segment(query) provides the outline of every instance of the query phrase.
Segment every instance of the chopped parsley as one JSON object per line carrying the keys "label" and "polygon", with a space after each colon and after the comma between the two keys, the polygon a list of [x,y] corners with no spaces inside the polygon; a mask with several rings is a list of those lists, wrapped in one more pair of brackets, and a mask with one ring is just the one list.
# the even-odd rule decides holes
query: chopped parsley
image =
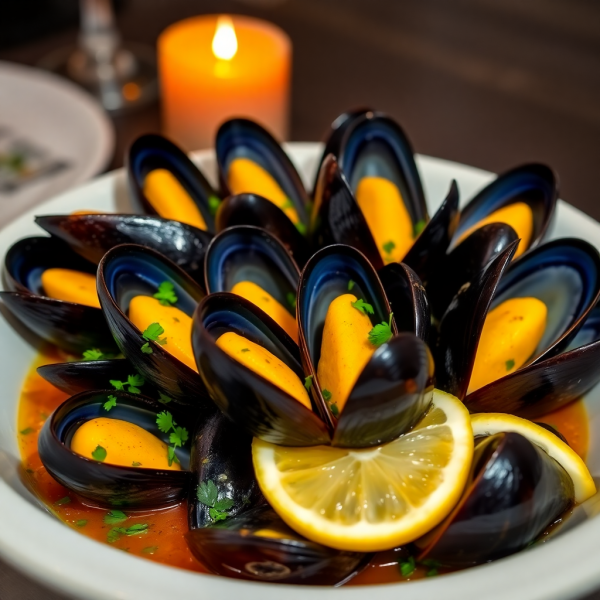
{"label": "chopped parsley", "polygon": [[184,445],[188,439],[188,432],[186,428],[177,426],[170,412],[166,411],[163,411],[157,415],[156,423],[160,431],[164,433],[170,433],[169,441],[172,446],[168,446],[168,463],[170,467],[174,461],[180,463],[175,453],[176,448]]}
{"label": "chopped parsley", "polygon": [[510,359],[505,362],[507,372],[514,368],[515,364],[515,363],[514,359]]}
{"label": "chopped parsley", "polygon": [[224,520],[229,516],[228,510],[234,505],[234,501],[229,498],[224,498],[218,499],[218,488],[212,480],[208,480],[207,482],[200,482],[197,491],[197,497],[200,502],[209,508],[209,516],[213,522]]}
{"label": "chopped parsley", "polygon": [[129,536],[133,536],[137,535],[146,534],[148,529],[148,524],[136,524],[127,528],[119,527],[115,527],[110,530],[107,535],[107,540],[109,543],[113,543],[120,539],[122,535]]}
{"label": "chopped parsley", "polygon": [[352,302],[351,305],[358,310],[363,314],[374,314],[374,310],[371,304],[367,303],[363,299],[359,299],[355,302]]}
{"label": "chopped parsley", "polygon": [[109,395],[108,398],[107,402],[103,403],[103,408],[107,411],[109,411],[114,407],[117,405],[117,398],[113,395]]}
{"label": "chopped parsley", "polygon": [[86,526],[88,522],[88,520],[84,519],[79,519],[81,520],[77,520],[75,524],[77,527],[81,528]]}
{"label": "chopped parsley", "polygon": [[416,564],[415,560],[413,556],[409,556],[406,560],[401,561],[398,563],[400,574],[404,577],[408,577],[413,574],[416,570]]}
{"label": "chopped parsley", "polygon": [[111,510],[103,517],[103,522],[108,525],[113,525],[121,523],[128,519],[127,515],[123,512],[119,510]]}
{"label": "chopped parsley", "polygon": [[138,374],[128,375],[127,380],[125,381],[114,380],[110,380],[110,384],[118,390],[122,390],[132,394],[138,394],[142,392],[139,388],[145,384],[145,380],[142,376]]}
{"label": "chopped parsley", "polygon": [[208,199],[208,205],[211,216],[215,215],[221,203],[220,199],[214,195],[210,195]]}
{"label": "chopped parsley", "polygon": [[98,445],[92,453],[92,457],[97,461],[102,462],[106,459],[107,453],[106,449],[103,447],[99,445]]}
{"label": "chopped parsley", "polygon": [[83,352],[83,359],[86,360],[100,360],[104,358],[104,354],[98,349],[89,349]]}
{"label": "chopped parsley", "polygon": [[171,306],[177,303],[178,298],[175,292],[175,289],[172,283],[168,281],[165,281],[159,284],[158,291],[152,296],[156,299],[158,299],[160,304],[164,306]]}
{"label": "chopped parsley", "polygon": [[348,282],[348,286],[347,287],[348,291],[352,291],[355,285],[355,282],[353,280],[349,280]]}
{"label": "chopped parsley", "polygon": [[166,338],[159,337],[164,334],[164,328],[158,323],[151,323],[146,329],[143,333],[143,338],[148,341],[144,344],[143,344],[141,348],[142,352],[148,354],[152,354],[153,351],[149,344],[150,341],[153,341],[161,345],[165,345],[167,342]]}
{"label": "chopped parsley", "polygon": [[251,351],[248,349],[250,348],[242,348],[241,351],[243,353]]}
{"label": "chopped parsley", "polygon": [[54,502],[54,505],[59,506],[65,505],[70,503],[71,501],[70,497],[66,496]]}
{"label": "chopped parsley", "polygon": [[159,402],[166,404],[170,403],[172,400],[173,399],[166,395],[161,392],[159,392]]}
{"label": "chopped parsley", "polygon": [[322,392],[323,397],[330,409],[332,414],[336,417],[339,415],[339,410],[336,402],[332,402],[332,394],[328,389],[323,389]]}
{"label": "chopped parsley", "polygon": [[413,228],[413,238],[416,238],[422,232],[426,225],[426,223],[424,219],[420,220],[416,223],[415,224]]}
{"label": "chopped parsley", "polygon": [[391,240],[389,241],[384,243],[382,246],[383,251],[389,256],[396,247],[396,244]]}
{"label": "chopped parsley", "polygon": [[294,310],[296,309],[296,295],[292,292],[288,292],[286,295],[286,300],[290,308]]}
{"label": "chopped parsley", "polygon": [[142,549],[142,551],[143,554],[149,554],[153,555],[154,554],[158,551],[159,547],[157,546],[149,546]]}
{"label": "chopped parsley", "polygon": [[310,391],[312,387],[314,376],[312,375],[310,375],[306,377],[304,381],[304,386],[308,392],[309,391]]}
{"label": "chopped parsley", "polygon": [[437,576],[439,573],[438,569],[442,566],[440,562],[436,560],[432,559],[423,559],[425,560],[419,561],[419,565],[420,564],[428,568],[425,574],[426,577],[430,577]]}
{"label": "chopped parsley", "polygon": [[133,462],[132,463],[132,467],[138,467],[142,466],[142,463],[135,461]]}
{"label": "chopped parsley", "polygon": [[28,435],[35,432],[35,429],[31,427],[28,427],[20,431],[20,434],[23,435]]}
{"label": "chopped parsley", "polygon": [[325,389],[323,389],[322,392],[323,398],[328,402],[331,400],[332,396],[331,392],[329,390]]}
{"label": "chopped parsley", "polygon": [[389,323],[383,322],[380,324],[374,326],[371,330],[368,335],[368,339],[371,344],[378,347],[385,343],[389,341],[393,335],[391,326],[393,315],[391,312],[389,318]]}

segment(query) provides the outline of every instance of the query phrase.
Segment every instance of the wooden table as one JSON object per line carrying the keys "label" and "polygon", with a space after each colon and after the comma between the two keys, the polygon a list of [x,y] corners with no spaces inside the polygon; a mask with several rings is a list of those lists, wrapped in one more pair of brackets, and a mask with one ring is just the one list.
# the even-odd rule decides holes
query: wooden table
{"label": "wooden table", "polygon": [[[560,175],[562,197],[600,221],[600,4],[591,0],[392,0],[129,0],[117,17],[124,39],[153,44],[160,31],[173,22],[198,13],[227,12],[250,14],[277,23],[291,35],[294,46],[291,140],[319,140],[330,122],[344,109],[367,104],[391,114],[403,125],[418,152],[448,159],[499,172],[529,160],[549,163]],[[157,104],[128,117],[115,118],[117,146],[111,167],[121,166],[125,147],[140,133],[160,130],[160,112]],[[33,64],[50,50],[75,41],[74,29],[0,52],[0,59]],[[0,564],[0,600],[59,599]]]}

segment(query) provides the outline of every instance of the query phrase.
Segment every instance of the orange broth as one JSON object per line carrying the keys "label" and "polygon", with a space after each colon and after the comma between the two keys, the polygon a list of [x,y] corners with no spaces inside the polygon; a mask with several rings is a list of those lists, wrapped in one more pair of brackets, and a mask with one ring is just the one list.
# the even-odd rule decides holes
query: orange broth
{"label": "orange broth", "polygon": [[[125,522],[116,524],[104,524],[104,518],[110,510],[94,506],[88,501],[78,497],[52,478],[41,463],[37,448],[38,435],[47,417],[69,397],[54,387],[36,373],[37,366],[65,360],[55,350],[37,357],[22,387],[18,413],[18,440],[22,462],[22,478],[34,495],[42,501],[49,511],[70,527],[91,538],[126,552],[160,563],[201,573],[209,572],[192,554],[184,538],[187,531],[187,505],[185,501],[175,506],[163,509],[126,511],[128,518]],[[585,408],[582,402],[575,402],[560,410],[550,413],[540,420],[553,426],[563,434],[573,449],[585,459],[588,445],[588,426]],[[407,578],[400,574],[398,565],[401,549],[377,553],[370,563],[349,585],[360,585],[401,582],[426,577],[428,569],[420,566]],[[148,524],[147,533],[131,536],[121,535],[114,541],[109,541],[109,533],[115,527],[129,527],[135,524]]]}

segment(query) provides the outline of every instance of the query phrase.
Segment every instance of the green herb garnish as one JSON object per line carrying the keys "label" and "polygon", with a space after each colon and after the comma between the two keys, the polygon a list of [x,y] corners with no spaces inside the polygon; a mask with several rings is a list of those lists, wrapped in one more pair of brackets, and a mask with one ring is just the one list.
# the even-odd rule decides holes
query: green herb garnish
{"label": "green herb garnish", "polygon": [[309,391],[310,391],[312,387],[314,376],[312,375],[310,375],[306,377],[304,381],[304,386],[308,392]]}
{"label": "green herb garnish", "polygon": [[83,359],[86,360],[100,360],[104,358],[104,354],[98,349],[89,349],[83,352]]}
{"label": "green herb garnish", "polygon": [[400,572],[403,577],[408,577],[414,573],[416,569],[416,565],[414,557],[410,556],[407,560],[398,562]]}
{"label": "green herb garnish", "polygon": [[352,291],[355,285],[355,282],[353,280],[349,280],[348,285],[347,287],[348,291]]}
{"label": "green herb garnish", "polygon": [[142,549],[142,553],[145,554],[149,554],[153,555],[154,554],[158,551],[159,547],[157,546],[150,546]]}
{"label": "green herb garnish", "polygon": [[330,409],[332,414],[336,417],[339,415],[339,410],[336,402],[332,402],[332,394],[328,389],[323,389],[322,392],[323,397]]}
{"label": "green herb garnish", "polygon": [[173,419],[171,413],[167,411],[163,411],[157,415],[156,423],[160,431],[164,433],[169,433],[170,431],[169,442],[173,445],[168,447],[168,463],[170,467],[174,461],[179,463],[179,460],[174,452],[177,447],[182,447],[188,439],[188,432],[186,428],[177,426]]}
{"label": "green herb garnish", "polygon": [[109,395],[108,398],[107,402],[103,403],[103,408],[107,411],[109,411],[114,407],[117,405],[117,398],[113,395]]}
{"label": "green herb garnish", "polygon": [[325,389],[323,389],[322,392],[323,398],[324,398],[326,402],[329,402],[331,400],[332,396],[331,392],[329,390]]}
{"label": "green herb garnish", "polygon": [[383,322],[380,324],[374,326],[371,330],[368,335],[368,339],[371,344],[377,347],[389,341],[393,334],[391,326],[393,315],[391,312],[389,318],[389,323]]}
{"label": "green herb garnish", "polygon": [[170,403],[173,400],[170,397],[160,392],[159,393],[159,402],[166,404]]}
{"label": "green herb garnish", "polygon": [[70,497],[66,496],[54,502],[54,505],[59,506],[65,505],[70,503],[71,501]]}
{"label": "green herb garnish", "polygon": [[123,512],[119,510],[111,510],[103,517],[103,522],[108,525],[112,525],[122,523],[128,519],[127,515]]}
{"label": "green herb garnish", "polygon": [[224,498],[218,499],[218,488],[212,480],[208,480],[207,482],[201,482],[198,487],[197,492],[197,497],[200,502],[209,508],[209,515],[213,522],[224,520],[229,516],[228,510],[234,505],[234,501],[229,498]]}
{"label": "green herb garnish", "polygon": [[31,427],[28,427],[20,431],[20,434],[23,435],[28,435],[35,432],[35,429]]}
{"label": "green herb garnish", "polygon": [[81,520],[77,520],[75,524],[77,527],[81,528],[87,525],[88,521],[89,520],[83,519],[79,519]]}
{"label": "green herb garnish", "polygon": [[307,230],[306,225],[300,222],[296,223],[298,224],[295,224],[296,229],[303,235],[306,235]]}
{"label": "green herb garnish", "polygon": [[243,348],[242,347],[241,352],[246,353],[244,352],[248,352],[250,351],[249,348]]}
{"label": "green herb garnish", "polygon": [[132,466],[135,467],[143,466],[141,462],[134,461],[133,463],[132,461]]}
{"label": "green herb garnish", "polygon": [[385,253],[389,255],[396,248],[396,244],[391,240],[382,245],[382,248]]}
{"label": "green herb garnish", "polygon": [[371,304],[367,303],[363,300],[359,298],[356,302],[352,302],[351,305],[358,310],[363,314],[374,314],[374,310]]}
{"label": "green herb garnish", "polygon": [[92,457],[97,461],[102,462],[106,459],[107,453],[106,449],[102,446],[98,445],[92,453]]}
{"label": "green herb garnish", "polygon": [[113,543],[117,541],[123,535],[127,536],[131,536],[143,534],[147,533],[148,528],[148,524],[137,524],[131,526],[127,528],[119,527],[115,527],[110,530],[107,535],[107,540],[109,543]]}
{"label": "green herb garnish", "polygon": [[416,238],[423,230],[425,228],[426,224],[425,220],[420,220],[414,225],[413,230],[413,238]]}
{"label": "green herb garnish", "polygon": [[172,283],[168,281],[163,281],[165,282],[160,283],[158,288],[158,292],[153,295],[154,298],[159,300],[159,303],[164,306],[171,306],[177,303],[178,298],[175,292],[175,289]]}
{"label": "green herb garnish", "polygon": [[512,359],[510,359],[505,362],[507,372],[514,368],[515,364],[515,361]]}
{"label": "green herb garnish", "polygon": [[159,338],[164,332],[164,328],[158,323],[153,323],[149,325],[143,333],[143,338],[148,341],[141,347],[142,353],[152,354],[153,351],[149,344],[149,341],[153,341],[161,345],[165,345],[167,342],[166,338]]}
{"label": "green herb garnish", "polygon": [[294,310],[296,309],[296,295],[292,292],[288,292],[286,295],[286,300],[290,308]]}
{"label": "green herb garnish", "polygon": [[138,374],[133,375],[128,375],[127,380],[128,381],[110,380],[110,384],[118,390],[122,390],[134,394],[138,394],[142,391],[138,388],[145,384],[145,380],[142,376]]}
{"label": "green herb garnish", "polygon": [[210,195],[208,199],[208,205],[211,216],[215,215],[221,203],[220,199],[214,195]]}

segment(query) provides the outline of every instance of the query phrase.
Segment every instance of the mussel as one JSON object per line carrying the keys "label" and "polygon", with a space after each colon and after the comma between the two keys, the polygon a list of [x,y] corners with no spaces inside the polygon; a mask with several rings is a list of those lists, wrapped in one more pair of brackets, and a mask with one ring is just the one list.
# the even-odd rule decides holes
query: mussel
{"label": "mussel", "polygon": [[[125,355],[137,371],[160,392],[177,404],[193,408],[196,413],[208,416],[215,410],[199,375],[195,370],[188,337],[191,324],[189,320],[199,302],[205,295],[204,290],[176,265],[157,252],[137,245],[121,245],[109,251],[102,260],[98,268],[98,293],[104,314],[121,352]],[[168,306],[162,306],[163,301],[156,298],[165,282],[172,291],[171,302],[165,301]],[[134,300],[139,328],[130,320]],[[169,339],[172,343],[166,350]],[[164,317],[155,316],[160,312]]]}
{"label": "mussel", "polygon": [[157,251],[164,255],[184,270],[199,283],[203,283],[204,271],[204,255],[213,235],[208,232],[180,222],[147,215],[101,214],[75,215],[56,215],[36,217],[36,223],[50,234],[63,240],[76,252],[97,265],[107,251],[118,245],[128,243],[138,244]]}
{"label": "mussel", "polygon": [[236,118],[225,122],[217,132],[215,148],[218,166],[220,183],[223,197],[245,193],[257,194],[264,197],[276,205],[303,235],[308,229],[310,201],[301,179],[290,159],[272,135],[255,122],[246,119]]}
{"label": "mussel", "polygon": [[[156,424],[158,414],[165,410],[163,405],[146,397],[113,390],[85,392],[74,396],[60,406],[45,423],[39,436],[38,444],[39,454],[43,464],[53,478],[73,492],[96,503],[106,506],[149,507],[169,505],[179,501],[185,494],[190,483],[189,452],[185,447],[176,449],[177,458],[181,466],[179,470],[168,470],[164,468],[149,468],[144,465],[144,457],[139,457],[139,463],[132,462],[126,465],[111,463],[112,453],[99,444],[89,457],[73,450],[75,434],[87,423],[100,418],[135,424],[164,444],[169,444],[169,433],[163,433]],[[110,395],[115,399],[115,404],[108,411],[105,407]]]}
{"label": "mussel", "polygon": [[442,524],[417,543],[424,548],[421,557],[438,561],[447,566],[465,567],[501,558],[523,549],[573,504],[575,494],[572,480],[562,466],[544,451],[519,433],[503,432],[476,440],[475,452],[471,474],[463,495],[457,506]]}
{"label": "mussel", "polygon": [[136,139],[126,154],[126,167],[132,206],[139,212],[184,222],[203,230],[214,233],[214,215],[220,203],[220,198],[200,170],[177,145],[162,136],[155,134],[145,134]]}
{"label": "mussel", "polygon": [[214,573],[235,578],[255,581],[320,585],[342,585],[358,573],[368,562],[370,555],[335,550],[303,538],[288,527],[269,506],[265,505],[205,528],[193,529],[186,536],[190,548],[196,557]]}
{"label": "mussel", "polygon": [[[20,240],[10,248],[5,257],[4,281],[10,291],[0,292],[0,296],[8,309],[27,327],[43,339],[72,354],[79,355],[89,348],[97,348],[107,352],[116,352],[116,346],[99,305],[95,289],[95,279],[96,267],[76,254],[63,242],[57,239],[45,237],[32,237]],[[78,280],[84,278],[87,293],[79,294],[80,283],[69,284],[69,277],[65,275],[65,268]],[[57,298],[76,298],[82,301],[71,301]],[[44,285],[53,287],[47,291]]]}

